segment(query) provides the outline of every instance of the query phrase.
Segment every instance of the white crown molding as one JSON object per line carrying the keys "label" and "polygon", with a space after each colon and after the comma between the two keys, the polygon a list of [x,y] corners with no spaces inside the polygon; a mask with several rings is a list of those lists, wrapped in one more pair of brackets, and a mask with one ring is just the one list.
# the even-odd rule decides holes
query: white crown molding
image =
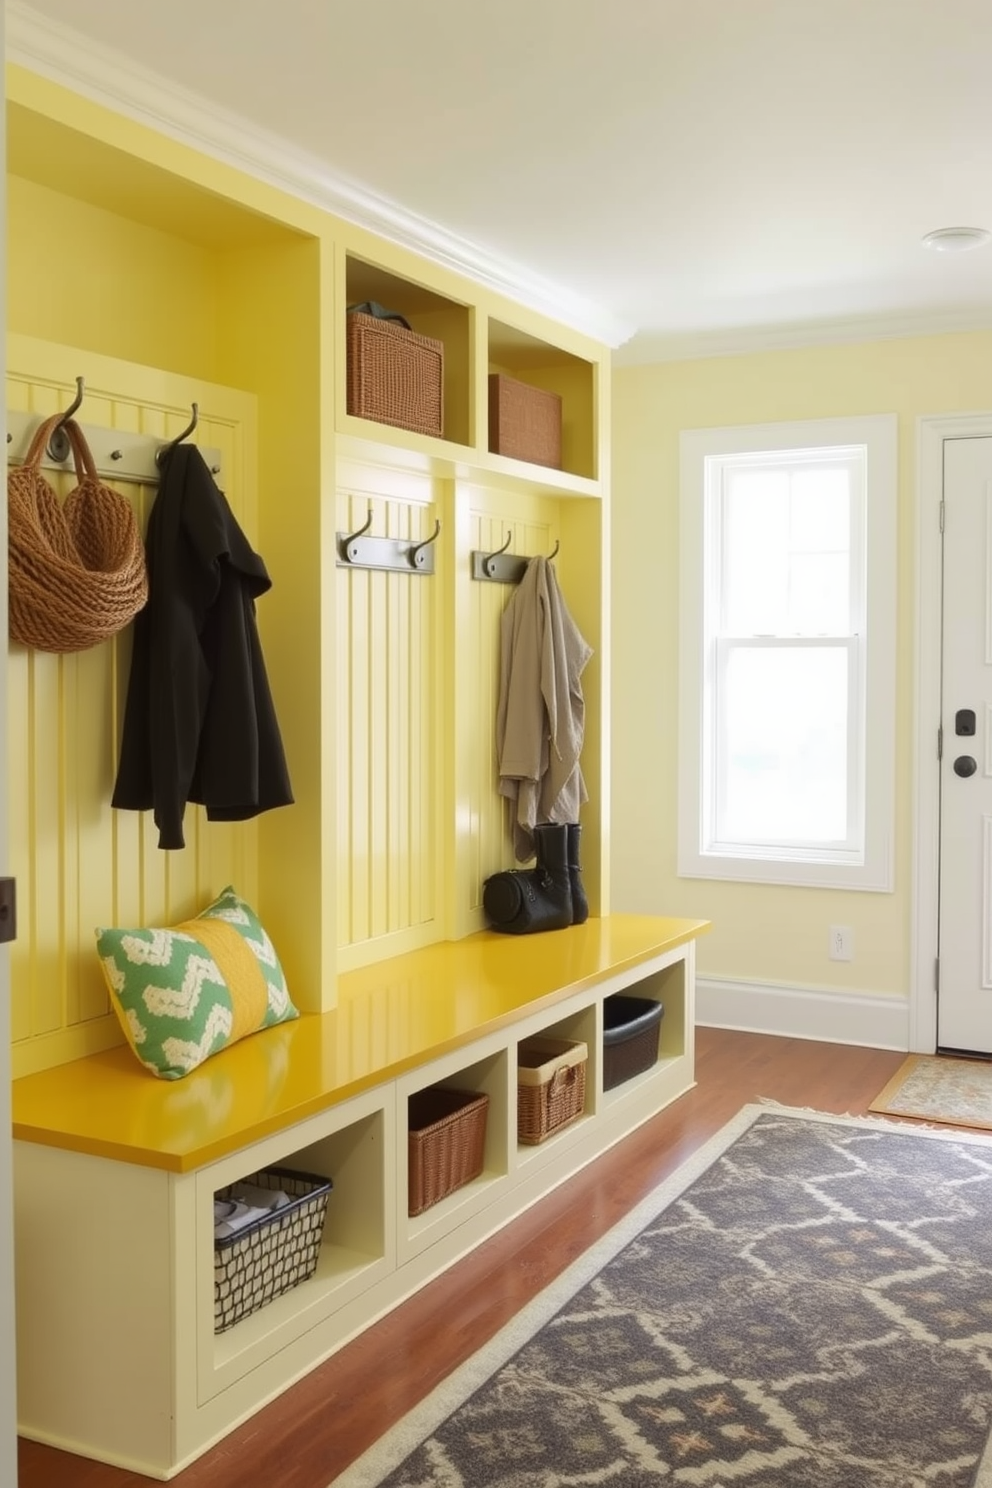
{"label": "white crown molding", "polygon": [[613,348],[624,343],[637,329],[605,308],[504,259],[348,179],[335,174],[326,164],[239,115],[223,109],[127,57],[41,15],[21,0],[5,0],[6,59],[113,110],[407,249]]}
{"label": "white crown molding", "polygon": [[615,357],[615,366],[629,366],[733,356],[820,346],[992,330],[992,306],[987,304],[948,311],[922,311],[889,316],[864,316],[788,324],[719,329],[682,333],[638,332]]}

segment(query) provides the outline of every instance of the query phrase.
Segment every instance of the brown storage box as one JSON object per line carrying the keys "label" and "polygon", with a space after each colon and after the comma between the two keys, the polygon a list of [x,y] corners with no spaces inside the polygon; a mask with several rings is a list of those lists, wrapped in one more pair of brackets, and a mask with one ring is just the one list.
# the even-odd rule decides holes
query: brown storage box
{"label": "brown storage box", "polygon": [[537,464],[561,469],[562,447],[562,401],[559,395],[530,385],[502,374],[489,374],[489,447],[492,452]]}
{"label": "brown storage box", "polygon": [[588,1052],[585,1042],[543,1037],[532,1037],[519,1042],[517,1059],[517,1134],[519,1142],[535,1146],[584,1112],[586,1072]]}
{"label": "brown storage box", "polygon": [[391,321],[359,312],[347,313],[347,413],[431,436],[443,437],[444,342],[419,334]]}
{"label": "brown storage box", "polygon": [[416,1216],[480,1174],[483,1168],[489,1095],[440,1087],[430,1087],[410,1095],[408,1106],[408,1215]]}

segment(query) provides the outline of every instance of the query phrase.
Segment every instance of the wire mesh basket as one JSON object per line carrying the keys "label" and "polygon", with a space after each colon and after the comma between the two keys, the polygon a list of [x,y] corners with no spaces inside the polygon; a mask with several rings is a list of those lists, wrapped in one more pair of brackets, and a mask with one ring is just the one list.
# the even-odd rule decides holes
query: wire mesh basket
{"label": "wire mesh basket", "polygon": [[[231,1237],[215,1240],[214,1333],[220,1333],[314,1275],[320,1250],[329,1194],[333,1186],[331,1179],[275,1166],[241,1179],[242,1183],[287,1194],[289,1203],[245,1225]],[[215,1199],[228,1200],[239,1185],[235,1183],[217,1191]]]}

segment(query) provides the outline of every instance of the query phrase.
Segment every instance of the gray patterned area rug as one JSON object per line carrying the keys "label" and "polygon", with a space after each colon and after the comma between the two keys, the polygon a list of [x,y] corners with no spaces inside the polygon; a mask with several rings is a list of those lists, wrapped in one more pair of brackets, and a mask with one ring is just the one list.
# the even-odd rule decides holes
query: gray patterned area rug
{"label": "gray patterned area rug", "polygon": [[992,1405],[992,1138],[761,1105],[748,1108],[334,1484],[337,1488],[683,1488],[990,1488]]}

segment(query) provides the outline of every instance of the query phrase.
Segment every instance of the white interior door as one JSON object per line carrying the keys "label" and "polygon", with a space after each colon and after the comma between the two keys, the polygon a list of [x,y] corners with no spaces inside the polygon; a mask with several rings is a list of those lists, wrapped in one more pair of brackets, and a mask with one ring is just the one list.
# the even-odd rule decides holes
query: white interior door
{"label": "white interior door", "polygon": [[943,584],[941,655],[940,869],[938,947],[937,1044],[942,1049],[992,1053],[992,437],[948,439],[944,445]]}

